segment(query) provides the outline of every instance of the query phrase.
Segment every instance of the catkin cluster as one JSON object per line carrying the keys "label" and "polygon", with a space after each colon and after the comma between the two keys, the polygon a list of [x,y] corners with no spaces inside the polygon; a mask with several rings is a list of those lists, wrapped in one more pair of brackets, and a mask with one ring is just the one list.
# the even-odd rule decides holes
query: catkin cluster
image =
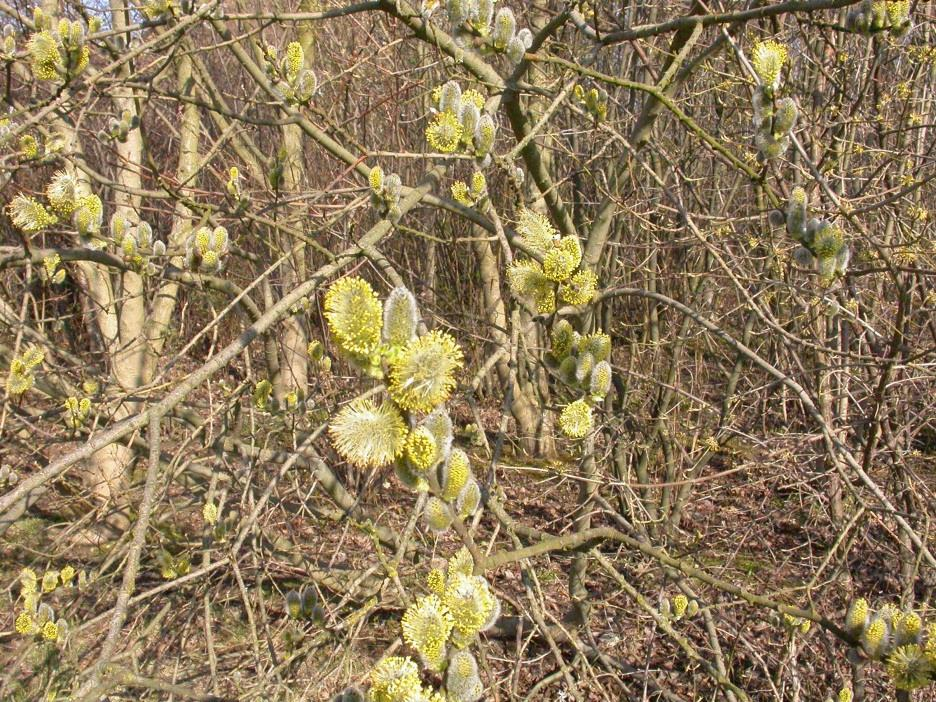
{"label": "catkin cluster", "polygon": [[799,186],[792,191],[787,207],[785,221],[786,230],[791,237],[801,245],[794,251],[794,261],[803,266],[817,266],[821,283],[828,286],[836,276],[842,276],[846,273],[851,254],[850,247],[845,241],[843,232],[838,226],[824,219],[809,216],[808,199],[805,191]]}
{"label": "catkin cluster", "polygon": [[164,548],[157,553],[156,560],[159,567],[161,576],[166,580],[171,580],[187,574],[191,571],[191,559],[189,555],[184,552],[174,555]]}
{"label": "catkin cluster", "polygon": [[660,612],[666,619],[673,621],[678,621],[684,618],[692,618],[699,612],[699,603],[694,599],[689,599],[685,594],[678,594],[670,598],[664,598],[661,603]]}
{"label": "catkin cluster", "polygon": [[19,480],[19,474],[9,466],[4,464],[5,465],[0,465],[0,488],[9,488],[15,485]]}
{"label": "catkin cluster", "polygon": [[35,346],[27,349],[12,359],[6,383],[6,388],[9,395],[16,397],[21,396],[33,386],[35,382],[34,370],[42,365],[46,355],[42,350]]}
{"label": "catkin cluster", "polygon": [[213,273],[222,271],[224,263],[223,259],[229,250],[229,238],[227,230],[221,226],[213,228],[202,226],[190,234],[187,238],[185,246],[185,265],[192,270]]}
{"label": "catkin cluster", "polygon": [[[71,21],[64,17],[57,21],[38,7],[34,11],[34,24],[36,31],[28,38],[27,49],[32,73],[35,79],[43,81],[55,81],[67,83],[82,73],[89,64],[90,50],[86,43],[88,28],[79,20]],[[90,31],[96,31],[96,27],[92,26]]]}
{"label": "catkin cluster", "polygon": [[[252,394],[252,402],[255,409],[266,412],[272,415],[279,415],[289,413],[295,415],[301,415],[314,409],[314,404],[311,399],[307,397],[303,389],[294,389],[287,393],[280,399],[273,395],[273,384],[265,378],[257,383]],[[310,356],[315,363],[316,359],[312,357],[312,344],[309,344]]]}
{"label": "catkin cluster", "polygon": [[67,427],[76,431],[86,423],[93,407],[92,398],[99,393],[100,387],[97,381],[88,379],[81,383],[81,396],[70,396],[63,402],[63,420]]}
{"label": "catkin cluster", "polygon": [[122,143],[126,141],[131,130],[136,129],[140,123],[139,115],[134,114],[129,110],[123,110],[119,119],[113,117],[109,120],[107,130],[101,132],[100,136],[104,139],[116,140]]}
{"label": "catkin cluster", "polygon": [[57,253],[53,253],[43,258],[43,264],[40,270],[40,276],[43,281],[52,284],[59,284],[65,281],[67,273],[65,269],[60,267],[61,261],[61,256]]}
{"label": "catkin cluster", "polygon": [[422,518],[430,529],[438,532],[446,530],[455,518],[470,518],[481,507],[481,488],[473,475],[467,453],[453,446],[453,424],[444,406],[455,385],[455,373],[463,364],[462,352],[451,336],[439,330],[418,334],[419,313],[414,296],[404,287],[394,289],[383,304],[367,282],[359,278],[345,278],[334,283],[325,296],[325,313],[331,334],[343,356],[368,376],[387,379],[387,394],[379,403],[369,398],[358,398],[347,405],[330,421],[329,434],[339,455],[358,467],[378,468],[392,462],[398,479],[406,486],[420,492],[432,491]]}
{"label": "catkin cluster", "polygon": [[371,196],[371,203],[380,214],[387,217],[392,221],[397,222],[401,216],[399,205],[402,192],[402,181],[399,175],[395,173],[385,174],[383,170],[379,165],[375,165],[369,172],[369,184]]}
{"label": "catkin cluster", "polygon": [[44,205],[31,196],[19,195],[12,199],[7,208],[8,213],[14,225],[25,233],[33,234],[53,225],[58,222],[58,217],[47,209]]}
{"label": "catkin cluster", "polygon": [[283,57],[279,60],[277,48],[269,44],[264,51],[266,72],[283,98],[286,103],[293,105],[303,105],[309,102],[317,90],[317,79],[313,71],[305,67],[305,55],[301,43],[294,41],[288,44]]}
{"label": "catkin cluster", "polygon": [[87,584],[87,575],[84,571],[78,572],[69,564],[59,570],[50,570],[45,572],[41,580],[33,570],[26,568],[21,571],[19,579],[22,606],[14,621],[14,628],[18,634],[49,643],[62,644],[67,637],[69,628],[65,619],[55,617],[53,608],[46,602],[41,601],[43,597],[74,586],[83,587]]}
{"label": "catkin cluster", "polygon": [[484,111],[485,98],[479,91],[470,88],[463,91],[458,82],[451,80],[433,90],[433,99],[437,107],[432,119],[425,132],[426,140],[430,147],[438,152],[446,154],[461,153],[472,155],[480,166],[485,166],[489,161],[496,137],[496,126],[492,116]]}
{"label": "catkin cluster", "polygon": [[[527,49],[531,47],[534,37],[528,28],[518,30],[516,16],[509,7],[496,8],[496,0],[442,0],[447,18],[456,36],[473,35],[489,39],[486,50],[506,54],[510,61],[515,64],[521,61]],[[439,3],[438,0],[424,0],[422,4],[423,14],[428,17]]]}
{"label": "catkin cluster", "polygon": [[155,21],[165,19],[169,19],[175,16],[177,12],[181,9],[175,0],[143,0],[139,5],[139,9],[146,19],[150,21]]}
{"label": "catkin cluster", "polygon": [[100,198],[91,192],[86,183],[77,179],[73,174],[63,170],[56,173],[46,188],[46,196],[54,214],[46,210],[44,206],[31,198],[17,197],[9,207],[14,213],[14,223],[26,231],[37,231],[56,223],[59,217],[71,217],[72,225],[76,230],[83,245],[92,248],[100,249],[107,245],[99,236],[103,222],[103,204]]}
{"label": "catkin cluster", "polygon": [[484,174],[480,171],[475,171],[470,178],[470,184],[460,180],[455,181],[451,187],[451,192],[454,199],[461,204],[467,207],[472,207],[481,203],[487,195],[487,183]]}
{"label": "catkin cluster", "polygon": [[90,413],[91,407],[91,399],[87,397],[79,398],[75,396],[69,396],[63,404],[64,408],[64,422],[69,429],[76,431],[82,427],[86,421]]}
{"label": "catkin cluster", "polygon": [[890,32],[893,36],[900,37],[905,35],[911,27],[909,0],[886,1],[882,0],[863,0],[858,7],[851,9],[846,16],[846,28],[851,31],[867,35],[885,32]]}
{"label": "catkin cluster", "polygon": [[286,593],[285,598],[287,614],[294,620],[309,620],[320,624],[324,619],[325,615],[324,610],[319,603],[317,592],[313,587],[309,586],[296,590],[291,590]]}
{"label": "catkin cluster", "polygon": [[151,258],[165,256],[166,252],[165,243],[159,240],[154,240],[151,226],[146,221],[140,220],[134,227],[122,214],[116,213],[111,217],[110,226],[111,236],[117,244],[123,256],[125,262],[138,272],[151,275],[157,271]]}
{"label": "catkin cluster", "polygon": [[[64,140],[61,134],[56,134],[45,136],[39,134],[38,138],[32,134],[26,133],[19,136],[18,143],[18,156],[24,162],[30,162],[51,163],[57,160],[64,147]],[[0,142],[5,141],[4,132],[12,131],[13,125],[9,119],[2,119],[0,123]]]}
{"label": "catkin cluster", "polygon": [[587,90],[580,84],[576,84],[573,90],[573,97],[588,113],[596,123],[604,121],[607,117],[608,107],[608,95],[606,91],[599,86],[593,86]]}
{"label": "catkin cluster", "polygon": [[777,158],[785,153],[789,146],[791,133],[798,116],[798,109],[793,97],[776,98],[780,85],[783,67],[787,60],[788,54],[786,46],[771,40],[756,43],[752,53],[752,64],[759,81],[753,92],[753,121],[758,159],[763,162]]}
{"label": "catkin cluster", "polygon": [[863,597],[853,600],[847,611],[844,626],[846,632],[859,641],[866,656],[873,660],[883,662],[889,678],[898,690],[913,690],[929,685],[936,674],[936,622],[925,625],[920,615],[911,610],[903,611],[889,602],[874,612]]}
{"label": "catkin cluster", "polygon": [[523,210],[517,225],[520,243],[538,257],[515,260],[508,269],[507,274],[512,293],[518,298],[532,302],[539,314],[552,314],[556,309],[557,298],[568,305],[582,305],[593,301],[597,291],[597,276],[591,271],[581,267],[582,257],[581,245],[576,237],[570,236],[559,238],[556,231],[546,217],[530,210]]}
{"label": "catkin cluster", "polygon": [[404,641],[417,655],[424,668],[442,677],[442,685],[437,689],[423,684],[418,663],[409,656],[384,657],[369,673],[370,686],[367,695],[368,702],[475,702],[483,696],[484,686],[480,677],[477,661],[469,649],[478,639],[479,634],[495,624],[500,614],[500,605],[485,577],[474,575],[473,560],[467,549],[463,548],[449,559],[445,569],[432,569],[427,579],[427,594],[417,599],[405,612],[401,624]]}
{"label": "catkin cluster", "polygon": [[250,195],[243,188],[243,177],[238,167],[232,166],[229,170],[229,176],[225,185],[226,191],[234,203],[234,209],[233,214],[238,215],[245,212],[250,202]]}
{"label": "catkin cluster", "polygon": [[[454,373],[464,364],[461,349],[449,334],[439,330],[418,334],[419,313],[413,294],[404,287],[395,288],[383,303],[369,284],[359,277],[347,277],[336,281],[325,294],[324,307],[329,330],[342,355],[361,371],[369,376],[388,380],[387,397],[379,406],[369,399],[358,399],[343,409],[332,422],[332,434],[339,452],[351,462],[361,466],[379,467],[402,455],[408,447],[416,466],[423,466],[429,460],[423,457],[426,441],[406,440],[410,433],[403,418],[405,413],[431,413],[447,400],[455,385]],[[444,451],[445,445],[435,445],[433,456]],[[375,430],[369,437],[368,429]]]}
{"label": "catkin cluster", "polygon": [[561,319],[554,325],[551,335],[551,347],[545,358],[547,365],[555,370],[562,382],[581,397],[566,406],[559,416],[559,427],[568,438],[582,439],[593,430],[593,406],[604,399],[610,389],[612,377],[612,369],[610,364],[611,346],[610,336],[600,331],[585,335],[579,334],[566,319]]}

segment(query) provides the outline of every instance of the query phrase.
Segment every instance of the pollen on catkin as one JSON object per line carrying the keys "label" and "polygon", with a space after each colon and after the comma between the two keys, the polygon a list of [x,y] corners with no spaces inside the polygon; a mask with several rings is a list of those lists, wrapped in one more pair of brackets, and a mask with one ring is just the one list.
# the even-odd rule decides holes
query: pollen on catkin
{"label": "pollen on catkin", "polygon": [[466,649],[462,649],[454,653],[450,659],[446,677],[446,691],[452,702],[476,702],[483,693],[483,686],[480,681],[477,663],[473,655]]}
{"label": "pollen on catkin", "polygon": [[14,627],[17,632],[22,635],[31,635],[37,632],[37,627],[31,614],[27,611],[22,611],[15,619]]}
{"label": "pollen on catkin", "polygon": [[383,170],[379,165],[375,165],[370,170],[368,179],[370,188],[374,194],[381,194],[384,182],[384,174]]}
{"label": "pollen on catkin", "polygon": [[65,73],[65,67],[59,47],[60,43],[57,37],[50,30],[43,30],[32,35],[27,43],[26,49],[29,55],[33,74],[37,80],[51,81],[56,80]]}
{"label": "pollen on catkin", "polygon": [[404,453],[412,469],[418,473],[424,473],[437,462],[438,451],[433,434],[424,427],[419,427],[409,433],[405,442]]}
{"label": "pollen on catkin", "polygon": [[885,655],[889,649],[891,636],[888,623],[884,617],[878,616],[872,618],[863,631],[861,639],[864,648],[868,656],[873,659],[879,660]]}
{"label": "pollen on catkin", "polygon": [[597,292],[597,277],[594,272],[587,270],[580,270],[573,275],[569,281],[560,285],[559,290],[559,297],[568,304],[573,305],[580,305],[589,303],[594,299]]}
{"label": "pollen on catkin", "polygon": [[11,361],[10,368],[6,383],[6,387],[9,394],[15,396],[21,395],[31,388],[35,382],[34,369],[42,364],[44,360],[44,352],[37,347],[30,347]]}
{"label": "pollen on catkin", "polygon": [[481,115],[479,108],[470,102],[462,101],[457,114],[459,121],[462,126],[462,141],[466,144],[470,144],[479,124]]}
{"label": "pollen on catkin", "polygon": [[453,449],[443,467],[441,483],[442,493],[441,497],[446,501],[450,502],[456,499],[467,483],[471,475],[470,463],[467,454],[460,449]]}
{"label": "pollen on catkin", "polygon": [[915,644],[909,644],[897,647],[887,658],[886,669],[892,681],[897,689],[909,691],[929,685],[932,666],[919,645]]}
{"label": "pollen on catkin", "polygon": [[471,575],[474,570],[474,560],[468,548],[463,546],[447,560],[447,574],[448,578],[452,578],[457,573],[462,573],[466,575]]}
{"label": "pollen on catkin", "polygon": [[487,181],[482,171],[476,171],[472,174],[471,181],[471,197],[476,200],[480,199],[487,191]]}
{"label": "pollen on catkin", "polygon": [[553,248],[556,241],[556,230],[545,216],[532,210],[526,209],[521,211],[517,225],[517,230],[520,235],[520,240],[522,244],[529,247],[538,253],[544,255]]}
{"label": "pollen on catkin", "polygon": [[480,119],[474,137],[475,156],[479,159],[484,159],[492,150],[496,140],[496,126],[491,115],[487,114],[483,114]]}
{"label": "pollen on catkin", "polygon": [[371,685],[368,695],[369,702],[399,702],[406,699],[412,694],[421,690],[421,684],[418,665],[409,657],[402,657],[394,656],[385,658],[378,663],[371,671],[369,676]]}
{"label": "pollen on catkin", "polygon": [[543,291],[552,289],[551,282],[545,275],[543,270],[539,263],[531,258],[512,262],[507,271],[508,281],[511,291],[516,297],[529,297],[537,295]]}
{"label": "pollen on catkin", "polygon": [[71,429],[78,429],[84,424],[89,414],[91,407],[91,403],[89,398],[79,398],[72,396],[67,398],[63,404],[66,412],[64,418],[65,424]]}
{"label": "pollen on catkin", "polygon": [[516,30],[516,19],[512,10],[508,7],[503,7],[498,10],[494,19],[493,27],[491,37],[494,48],[500,51],[504,51],[510,41],[514,37]]}
{"label": "pollen on catkin", "polygon": [[406,425],[401,415],[391,403],[385,402],[378,406],[366,398],[359,398],[342,409],[330,422],[329,433],[333,444],[340,455],[355,466],[376,468],[385,465],[402,453],[407,435]]}
{"label": "pollen on catkin", "polygon": [[445,583],[445,574],[440,568],[432,568],[428,574],[426,582],[428,590],[432,593],[440,596],[444,593]]}
{"label": "pollen on catkin", "polygon": [[780,78],[783,67],[788,57],[788,52],[785,46],[773,40],[766,40],[756,44],[752,52],[752,63],[755,72],[765,86],[771,89],[776,89],[779,85]]}
{"label": "pollen on catkin", "polygon": [[853,636],[857,637],[861,635],[868,620],[869,608],[867,600],[863,598],[857,598],[851,602],[847,611],[845,621],[845,630]]}
{"label": "pollen on catkin", "polygon": [[601,331],[597,331],[593,333],[580,338],[578,345],[580,353],[589,353],[593,356],[595,361],[604,361],[609,359],[612,347],[610,335]]}
{"label": "pollen on catkin", "polygon": [[553,282],[548,279],[539,263],[532,259],[525,259],[518,261],[514,261],[507,270],[508,280],[512,293],[518,298],[531,300],[539,314],[548,314],[555,311],[556,302]]}
{"label": "pollen on catkin", "polygon": [[287,80],[291,82],[295,80],[304,66],[304,52],[301,45],[298,41],[294,41],[287,44],[286,55],[284,59],[284,73]]}
{"label": "pollen on catkin", "polygon": [[442,601],[450,611],[454,622],[453,633],[453,642],[460,648],[470,644],[479,632],[492,625],[496,619],[495,613],[500,610],[496,599],[485,579],[480,576],[467,575],[463,573],[450,574]]}
{"label": "pollen on catkin", "polygon": [[285,594],[286,610],[288,615],[291,619],[298,620],[302,618],[302,603],[300,593],[294,590],[290,590]]}
{"label": "pollen on catkin", "polygon": [[469,207],[473,205],[473,200],[470,195],[468,185],[463,181],[454,181],[451,187],[451,191],[453,199],[463,205]]}
{"label": "pollen on catkin", "polygon": [[63,587],[69,587],[74,579],[76,572],[74,568],[70,565],[66,565],[61,569],[60,573],[60,577]]}
{"label": "pollen on catkin", "polygon": [[432,148],[441,153],[452,153],[456,151],[463,136],[463,128],[457,116],[451,112],[438,112],[426,129],[426,141]]}
{"label": "pollen on catkin", "polygon": [[78,231],[79,235],[85,237],[97,234],[101,228],[103,220],[103,203],[97,195],[91,194],[77,198],[76,205],[73,214],[73,223]]}
{"label": "pollen on catkin", "polygon": [[583,400],[579,399],[566,406],[562,411],[559,418],[559,425],[564,434],[569,438],[578,439],[584,438],[592,430],[593,424],[592,408]]}
{"label": "pollen on catkin", "polygon": [[46,188],[46,195],[52,207],[56,212],[65,217],[70,216],[74,209],[77,189],[77,182],[76,178],[65,171],[59,171],[54,176]]}
{"label": "pollen on catkin", "polygon": [[551,335],[551,352],[554,358],[558,361],[568,356],[571,351],[574,338],[574,330],[570,322],[564,319],[560,319],[554,326]]}
{"label": "pollen on catkin", "polygon": [[451,525],[453,518],[451,511],[444,501],[434,496],[427,500],[423,515],[426,525],[431,531],[438,532],[445,532]]}
{"label": "pollen on catkin", "polygon": [[517,64],[522,61],[527,48],[523,39],[519,35],[515,35],[508,42],[505,50],[505,54],[512,63]]}
{"label": "pollen on catkin", "polygon": [[922,632],[922,619],[916,612],[906,612],[895,625],[895,645],[900,646],[912,643],[916,644],[920,643]]}
{"label": "pollen on catkin", "polygon": [[672,602],[673,607],[672,608],[673,613],[677,619],[681,619],[685,615],[688,608],[689,602],[688,598],[684,594],[679,594],[673,597]]}
{"label": "pollen on catkin", "polygon": [[812,249],[814,254],[819,258],[835,256],[841,247],[844,239],[841,229],[830,223],[823,221],[816,231]]}
{"label": "pollen on catkin", "polygon": [[478,673],[478,666],[476,660],[469,650],[462,649],[457,651],[451,656],[447,673],[447,686],[451,687],[452,679],[463,680],[476,676]]}
{"label": "pollen on catkin", "polygon": [[461,88],[458,82],[454,80],[450,80],[443,84],[440,89],[438,105],[441,112],[447,112],[456,113],[461,105],[462,99],[462,93]]}
{"label": "pollen on catkin", "polygon": [[570,278],[574,271],[577,265],[573,256],[568,252],[556,246],[546,253],[543,263],[543,271],[545,276],[550,280],[554,282],[563,282]]}
{"label": "pollen on catkin", "polygon": [[54,214],[50,212],[40,203],[32,197],[21,195],[17,195],[8,206],[8,212],[14,225],[26,233],[34,233],[42,230],[56,223],[58,219]]}
{"label": "pollen on catkin", "polygon": [[419,653],[429,669],[435,671],[440,670],[445,660],[446,644],[454,624],[452,616],[448,609],[434,593],[420,598],[405,611],[401,623],[404,641]]}
{"label": "pollen on catkin", "polygon": [[390,378],[389,391],[394,400],[403,408],[411,411],[428,412],[447,400],[455,386],[455,373],[464,363],[462,351],[452,336],[443,331],[434,330],[409,342],[396,357],[390,360]]}
{"label": "pollen on catkin", "polygon": [[791,98],[787,97],[778,101],[773,122],[773,132],[775,137],[783,136],[791,132],[796,122],[798,115],[798,110],[795,101]]}
{"label": "pollen on catkin", "polygon": [[345,277],[332,284],[325,296],[324,303],[325,316],[331,332],[339,346],[346,352],[363,356],[367,356],[375,350],[381,339],[383,316],[383,309],[377,294],[366,281],[357,277]]}
{"label": "pollen on catkin", "polygon": [[791,237],[798,241],[803,241],[806,229],[807,209],[807,197],[805,191],[800,187],[796,187],[792,192],[788,204],[786,218],[786,228]]}

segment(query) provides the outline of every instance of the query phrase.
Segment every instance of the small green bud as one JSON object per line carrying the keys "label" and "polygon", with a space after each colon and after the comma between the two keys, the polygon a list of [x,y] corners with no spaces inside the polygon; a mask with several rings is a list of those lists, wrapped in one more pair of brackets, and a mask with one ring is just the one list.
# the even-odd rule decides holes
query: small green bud
{"label": "small green bud", "polygon": [[317,594],[314,588],[310,586],[302,589],[301,594],[301,611],[303,618],[310,619],[313,617],[315,608],[318,607],[319,603]]}
{"label": "small green bud", "polygon": [[300,619],[302,616],[302,601],[299,593],[293,590],[291,590],[286,593],[286,598],[287,612],[290,618],[295,619]]}

